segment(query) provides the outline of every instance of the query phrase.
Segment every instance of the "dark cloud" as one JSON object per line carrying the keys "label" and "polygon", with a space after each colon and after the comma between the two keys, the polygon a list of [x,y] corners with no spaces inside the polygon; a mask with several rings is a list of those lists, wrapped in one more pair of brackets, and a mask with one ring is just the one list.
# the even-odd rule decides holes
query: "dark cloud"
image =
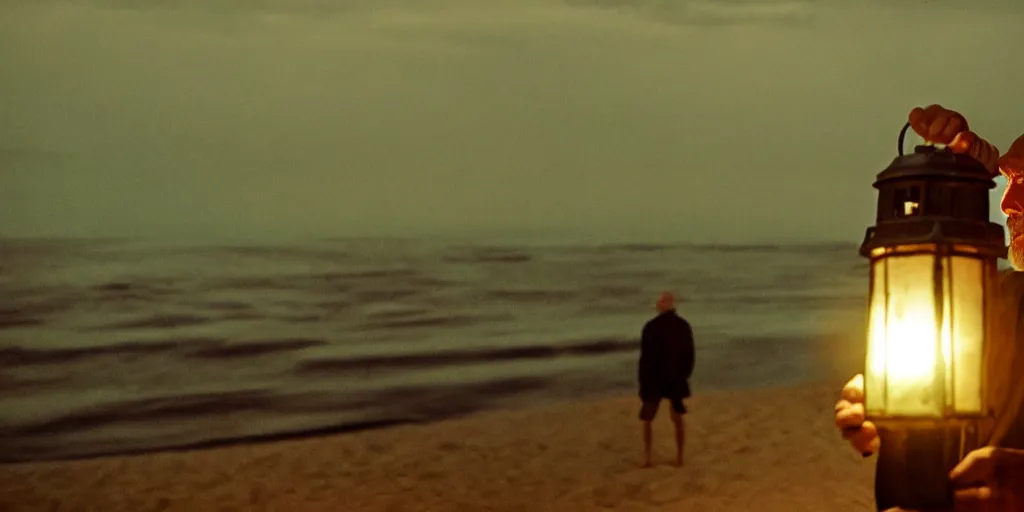
{"label": "dark cloud", "polygon": [[571,0],[461,0],[336,2],[264,0],[94,3],[50,0],[0,0],[0,148],[0,162],[19,162],[19,169],[74,171],[5,173],[0,188],[0,230],[14,234],[126,235],[153,234],[325,235],[556,228],[706,241],[796,239],[859,239],[873,212],[872,176],[892,159],[896,134],[911,106],[938,101],[962,110],[985,136],[1003,147],[1024,129],[1019,113],[1021,16],[992,2],[966,12],[952,7],[921,9],[918,3],[824,0],[807,3],[761,1],[673,2],[642,0],[615,3]]}
{"label": "dark cloud", "polygon": [[813,14],[812,6],[809,2],[778,0],[564,0],[570,6],[607,9],[626,15],[638,15],[656,21],[678,25],[697,25],[712,26],[753,23],[788,24],[798,24],[810,21]]}
{"label": "dark cloud", "polygon": [[[88,5],[94,8],[140,12],[193,12],[229,14],[271,13],[293,15],[333,16],[364,12],[403,10],[425,11],[472,7],[494,7],[538,4],[529,0],[501,0],[484,5],[468,0],[152,0],[144,2],[129,0],[0,0],[0,5],[4,2],[18,5],[35,4],[48,4],[54,6],[75,6]],[[626,15],[638,15],[654,21],[684,25],[716,25],[763,22],[772,23],[791,23],[807,21],[811,15],[810,3],[800,0],[561,0],[564,5],[580,8],[600,8]],[[559,0],[549,0],[548,7],[559,4]]]}

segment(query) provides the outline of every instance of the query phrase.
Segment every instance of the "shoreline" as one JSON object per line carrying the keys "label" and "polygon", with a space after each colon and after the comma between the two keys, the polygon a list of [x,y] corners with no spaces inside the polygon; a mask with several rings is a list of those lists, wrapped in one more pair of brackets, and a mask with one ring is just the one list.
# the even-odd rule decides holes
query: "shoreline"
{"label": "shoreline", "polygon": [[704,392],[688,401],[686,463],[682,469],[671,466],[671,428],[663,408],[655,422],[655,468],[640,469],[641,444],[636,398],[624,396],[551,404],[525,409],[484,411],[456,418],[353,432],[206,448],[61,461],[39,461],[0,465],[0,509],[14,511],[81,507],[86,510],[311,510],[748,510],[872,510],[872,464],[851,451],[833,430],[831,412],[840,384],[832,381],[775,388]]}
{"label": "shoreline", "polygon": [[[585,393],[581,396],[574,397],[564,392],[557,392],[544,401],[536,402],[517,400],[514,395],[500,400],[493,406],[485,406],[442,416],[417,418],[371,419],[338,424],[332,424],[239,436],[216,437],[192,442],[166,444],[148,447],[117,449],[107,451],[78,453],[71,449],[68,454],[59,454],[35,458],[7,457],[0,452],[0,467],[41,462],[67,462],[129,456],[144,456],[154,454],[216,449],[240,445],[259,444],[349,434],[414,425],[428,425],[498,412],[523,412],[581,402],[591,402],[625,398],[627,393],[605,390],[604,391]],[[781,379],[782,383],[769,386],[758,380],[740,380],[719,381],[714,384],[696,381],[698,395],[791,388],[817,384],[821,382],[821,374],[818,379],[809,380],[796,378]],[[632,389],[627,396],[634,397],[635,393]]]}

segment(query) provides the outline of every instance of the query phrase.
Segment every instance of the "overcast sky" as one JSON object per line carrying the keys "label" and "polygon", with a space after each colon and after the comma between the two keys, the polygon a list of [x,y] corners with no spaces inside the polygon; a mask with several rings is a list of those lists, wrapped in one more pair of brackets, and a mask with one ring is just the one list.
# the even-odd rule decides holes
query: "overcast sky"
{"label": "overcast sky", "polygon": [[874,212],[873,178],[895,155],[895,140],[910,107],[937,102],[961,110],[981,134],[1004,149],[1024,128],[1024,3],[1019,0],[932,1],[902,0],[733,1],[729,0],[196,0],[192,1],[0,0],[0,234],[40,236],[261,237],[557,230],[701,241],[859,241]]}

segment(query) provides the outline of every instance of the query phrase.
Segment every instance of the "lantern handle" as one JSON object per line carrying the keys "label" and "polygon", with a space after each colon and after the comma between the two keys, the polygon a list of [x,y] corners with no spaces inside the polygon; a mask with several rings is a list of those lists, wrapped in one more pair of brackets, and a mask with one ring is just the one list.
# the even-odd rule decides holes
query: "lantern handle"
{"label": "lantern handle", "polygon": [[908,129],[912,126],[908,121],[900,132],[898,140],[898,152],[900,157],[904,156],[904,151],[903,151],[905,136]]}

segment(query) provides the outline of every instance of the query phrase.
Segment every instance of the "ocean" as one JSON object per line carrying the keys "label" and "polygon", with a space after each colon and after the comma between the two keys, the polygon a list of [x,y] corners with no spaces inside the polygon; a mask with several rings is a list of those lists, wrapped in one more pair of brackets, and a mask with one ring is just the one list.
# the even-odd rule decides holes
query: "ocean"
{"label": "ocean", "polygon": [[750,246],[722,245],[459,242],[409,238],[351,238],[273,245],[194,245],[118,240],[0,239],[0,460],[13,461],[83,457],[429,421],[487,409],[524,407],[605,396],[635,395],[640,328],[654,315],[653,302],[662,289],[678,294],[678,312],[694,325],[698,361],[692,383],[695,394],[714,389],[774,386],[836,378],[836,386],[862,362],[868,266],[852,245]]}

